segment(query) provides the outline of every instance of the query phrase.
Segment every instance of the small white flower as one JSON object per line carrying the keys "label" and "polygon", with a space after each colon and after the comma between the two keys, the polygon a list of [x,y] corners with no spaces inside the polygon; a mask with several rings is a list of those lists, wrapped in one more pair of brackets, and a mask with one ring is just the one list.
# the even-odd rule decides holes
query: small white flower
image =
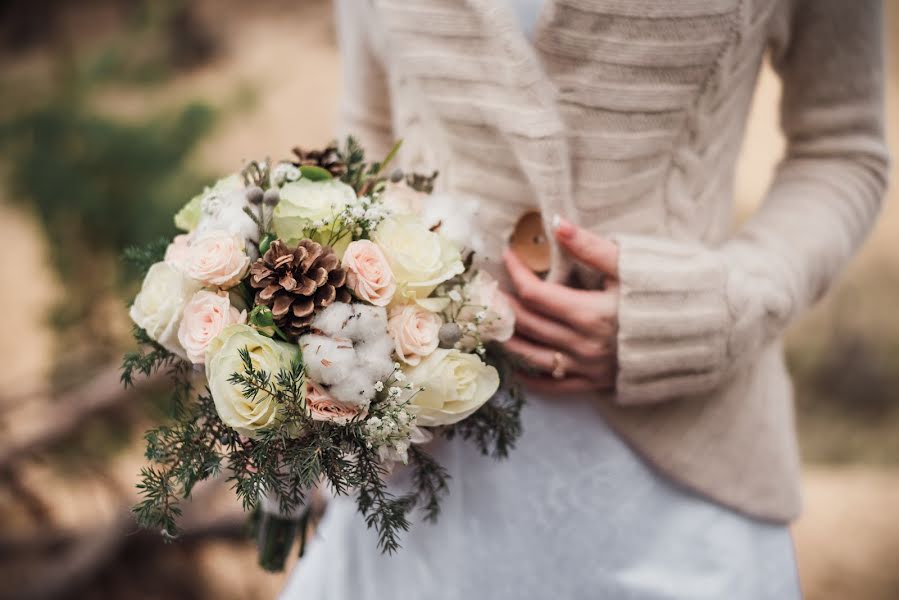
{"label": "small white flower", "polygon": [[475,323],[467,323],[466,326],[467,331],[474,333],[477,331],[477,327]]}
{"label": "small white flower", "polygon": [[401,366],[399,362],[394,362],[394,370],[400,370]]}
{"label": "small white flower", "polygon": [[377,381],[374,385],[374,389],[378,392],[379,392],[383,391],[384,387],[384,383],[381,381]]}
{"label": "small white flower", "polygon": [[479,344],[476,348],[476,350],[477,354],[483,356],[486,354],[486,350],[484,346]]}
{"label": "small white flower", "polygon": [[298,180],[302,175],[300,169],[289,163],[280,163],[272,169],[271,177],[272,183],[277,186],[280,186],[287,182],[292,182]]}
{"label": "small white flower", "polygon": [[362,219],[365,215],[365,211],[363,207],[359,206],[352,207],[351,213],[352,217],[356,219]]}
{"label": "small white flower", "polygon": [[462,297],[460,293],[457,289],[453,289],[448,293],[448,297],[453,301],[458,303],[462,301]]}
{"label": "small white flower", "polygon": [[475,320],[478,324],[479,323],[485,320],[487,316],[487,315],[486,311],[479,311],[475,316]]}
{"label": "small white flower", "polygon": [[402,371],[398,371],[395,373],[395,377],[396,381],[400,382],[405,381],[406,377],[404,373]]}
{"label": "small white flower", "polygon": [[389,388],[388,393],[389,397],[393,398],[394,399],[399,397],[401,393],[401,388],[394,386],[393,386]]}

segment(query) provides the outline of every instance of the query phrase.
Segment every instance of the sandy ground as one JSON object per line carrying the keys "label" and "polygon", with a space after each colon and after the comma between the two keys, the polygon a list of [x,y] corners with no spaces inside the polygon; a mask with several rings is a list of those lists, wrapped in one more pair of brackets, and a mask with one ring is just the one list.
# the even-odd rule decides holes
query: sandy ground
{"label": "sandy ground", "polygon": [[[297,9],[276,1],[242,20],[224,19],[216,21],[229,45],[226,56],[214,63],[177,80],[163,90],[147,95],[112,94],[104,100],[113,111],[135,115],[161,105],[199,96],[226,105],[241,91],[252,90],[256,104],[224,123],[199,151],[195,160],[211,169],[225,171],[248,157],[263,155],[270,150],[284,151],[299,141],[312,146],[330,139],[339,68],[327,22],[327,4],[313,3]],[[859,598],[873,600],[899,597],[899,522],[892,515],[899,503],[899,471],[861,467],[831,468],[809,466],[805,473],[806,512],[795,529],[804,587],[812,600]],[[0,362],[2,380],[39,381],[54,351],[52,336],[42,324],[43,312],[58,290],[44,265],[45,245],[29,215],[0,206],[0,238],[18,251],[0,254],[0,270],[5,281],[24,271],[43,284],[0,295],[0,330],[4,344],[4,360]],[[741,211],[748,211],[760,199],[783,145],[776,127],[777,81],[766,71],[761,81],[736,188]],[[213,548],[203,555],[202,568],[217,589],[248,596],[272,597],[281,577],[259,574],[248,576],[247,551],[230,548]],[[899,207],[891,201],[874,235],[851,270],[859,272],[880,264],[899,272],[899,259],[893,250],[899,227]],[[890,82],[891,138],[899,141],[899,65],[893,64]],[[891,6],[891,22],[899,32],[899,4]],[[204,2],[212,16],[217,4]]]}

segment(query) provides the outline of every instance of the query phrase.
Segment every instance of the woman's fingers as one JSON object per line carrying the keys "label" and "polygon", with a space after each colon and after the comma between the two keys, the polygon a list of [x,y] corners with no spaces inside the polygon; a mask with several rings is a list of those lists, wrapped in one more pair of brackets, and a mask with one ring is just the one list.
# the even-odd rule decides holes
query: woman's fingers
{"label": "woman's fingers", "polygon": [[513,252],[507,251],[504,256],[505,265],[512,281],[518,299],[528,308],[553,320],[570,325],[576,330],[588,334],[598,322],[602,321],[607,309],[611,306],[610,302],[598,297],[606,293],[602,291],[591,291],[577,290],[566,286],[544,281],[527,268]]}
{"label": "woman's fingers", "polygon": [[515,313],[515,333],[530,339],[557,349],[568,350],[579,347],[584,343],[585,339],[567,325],[543,316],[528,309],[514,297],[507,296],[507,300]]}
{"label": "woman's fingers", "polygon": [[618,278],[618,270],[619,252],[617,244],[576,226],[564,219],[559,218],[554,223],[556,239],[574,258],[585,265],[614,278]]}
{"label": "woman's fingers", "polygon": [[504,348],[509,352],[519,357],[528,365],[544,373],[550,374],[558,368],[564,375],[574,377],[580,376],[595,380],[606,378],[611,371],[611,356],[606,360],[584,361],[566,352],[560,351],[533,343],[518,336],[514,336],[504,344]]}

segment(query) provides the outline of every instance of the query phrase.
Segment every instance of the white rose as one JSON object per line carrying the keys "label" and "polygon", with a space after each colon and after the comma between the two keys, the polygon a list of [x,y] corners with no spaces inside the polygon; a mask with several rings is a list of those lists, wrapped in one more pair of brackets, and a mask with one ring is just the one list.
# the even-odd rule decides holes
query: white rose
{"label": "white rose", "polygon": [[208,285],[227,289],[238,284],[247,272],[251,261],[245,251],[245,241],[240,235],[222,231],[210,231],[199,234],[191,241],[184,258],[183,267],[186,274],[190,277]]}
{"label": "white rose", "polygon": [[440,316],[415,304],[400,305],[393,308],[388,321],[388,330],[394,341],[396,353],[399,359],[410,365],[418,365],[423,357],[428,356],[437,349],[439,342],[439,331],[444,321]]}
{"label": "white rose", "polygon": [[151,266],[143,282],[142,287],[130,309],[130,316],[137,325],[145,330],[151,338],[170,351],[183,358],[187,357],[185,350],[178,341],[177,334],[182,319],[184,306],[193,294],[201,288],[201,284],[184,276],[180,270],[165,262],[160,262]]}
{"label": "white rose", "polygon": [[287,184],[280,188],[280,200],[273,212],[273,227],[278,237],[286,241],[303,239],[306,235],[305,231],[318,222],[329,223],[342,212],[347,205],[355,202],[356,195],[352,187],[338,180],[312,181],[304,178]]}
{"label": "white rose", "polygon": [[465,286],[466,304],[459,312],[457,321],[475,323],[482,342],[493,341],[504,342],[511,338],[514,332],[515,318],[514,312],[510,304],[499,288],[498,282],[485,271],[481,271]]}
{"label": "white rose", "polygon": [[384,220],[374,233],[373,239],[380,247],[386,256],[396,278],[402,287],[404,296],[412,298],[425,298],[441,283],[463,272],[464,268],[458,247],[445,237],[431,231],[415,218],[407,215],[398,215]]}
{"label": "white rose", "polygon": [[275,425],[281,413],[281,405],[273,396],[262,392],[252,399],[245,398],[240,388],[227,381],[233,373],[244,373],[244,366],[239,351],[246,347],[255,368],[266,371],[273,376],[281,370],[289,367],[298,356],[298,346],[276,341],[261,334],[248,325],[236,324],[227,327],[209,344],[206,354],[206,375],[210,391],[219,416],[225,424],[235,429],[239,434],[253,437],[261,429]]}
{"label": "white rose", "polygon": [[464,353],[454,349],[438,349],[416,366],[406,372],[414,393],[410,403],[416,414],[416,424],[429,427],[453,424],[470,416],[496,393],[500,383],[497,369],[482,362],[476,355]]}
{"label": "white rose", "polygon": [[242,312],[231,306],[228,294],[223,292],[218,293],[204,290],[195,293],[183,310],[183,317],[178,330],[178,339],[181,345],[185,350],[188,359],[195,364],[200,364],[204,362],[206,349],[215,337],[219,335],[226,326],[237,323],[244,323],[246,319],[246,311]]}

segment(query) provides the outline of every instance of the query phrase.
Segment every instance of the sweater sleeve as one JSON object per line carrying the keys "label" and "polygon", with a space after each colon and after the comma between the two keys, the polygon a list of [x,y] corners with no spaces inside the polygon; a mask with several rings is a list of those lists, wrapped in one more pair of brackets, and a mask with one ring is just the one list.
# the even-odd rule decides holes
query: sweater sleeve
{"label": "sweater sleeve", "polygon": [[884,136],[882,8],[879,0],[800,0],[794,11],[788,41],[773,57],[774,66],[782,81],[781,124],[788,141],[787,150],[761,208],[729,239],[716,248],[645,236],[619,235],[621,295],[619,315],[619,352],[618,399],[625,404],[647,403],[707,394],[726,384],[741,369],[748,368],[766,345],[780,336],[791,321],[824,294],[866,236],[877,218],[886,186],[888,160]]}
{"label": "sweater sleeve", "polygon": [[371,9],[369,3],[356,0],[335,0],[334,12],[337,40],[341,62],[342,79],[338,112],[337,134],[340,140],[351,134],[362,144],[369,156],[378,157],[386,155],[393,143],[392,115],[388,79],[384,66],[372,43],[371,29],[374,25],[369,13]]}

